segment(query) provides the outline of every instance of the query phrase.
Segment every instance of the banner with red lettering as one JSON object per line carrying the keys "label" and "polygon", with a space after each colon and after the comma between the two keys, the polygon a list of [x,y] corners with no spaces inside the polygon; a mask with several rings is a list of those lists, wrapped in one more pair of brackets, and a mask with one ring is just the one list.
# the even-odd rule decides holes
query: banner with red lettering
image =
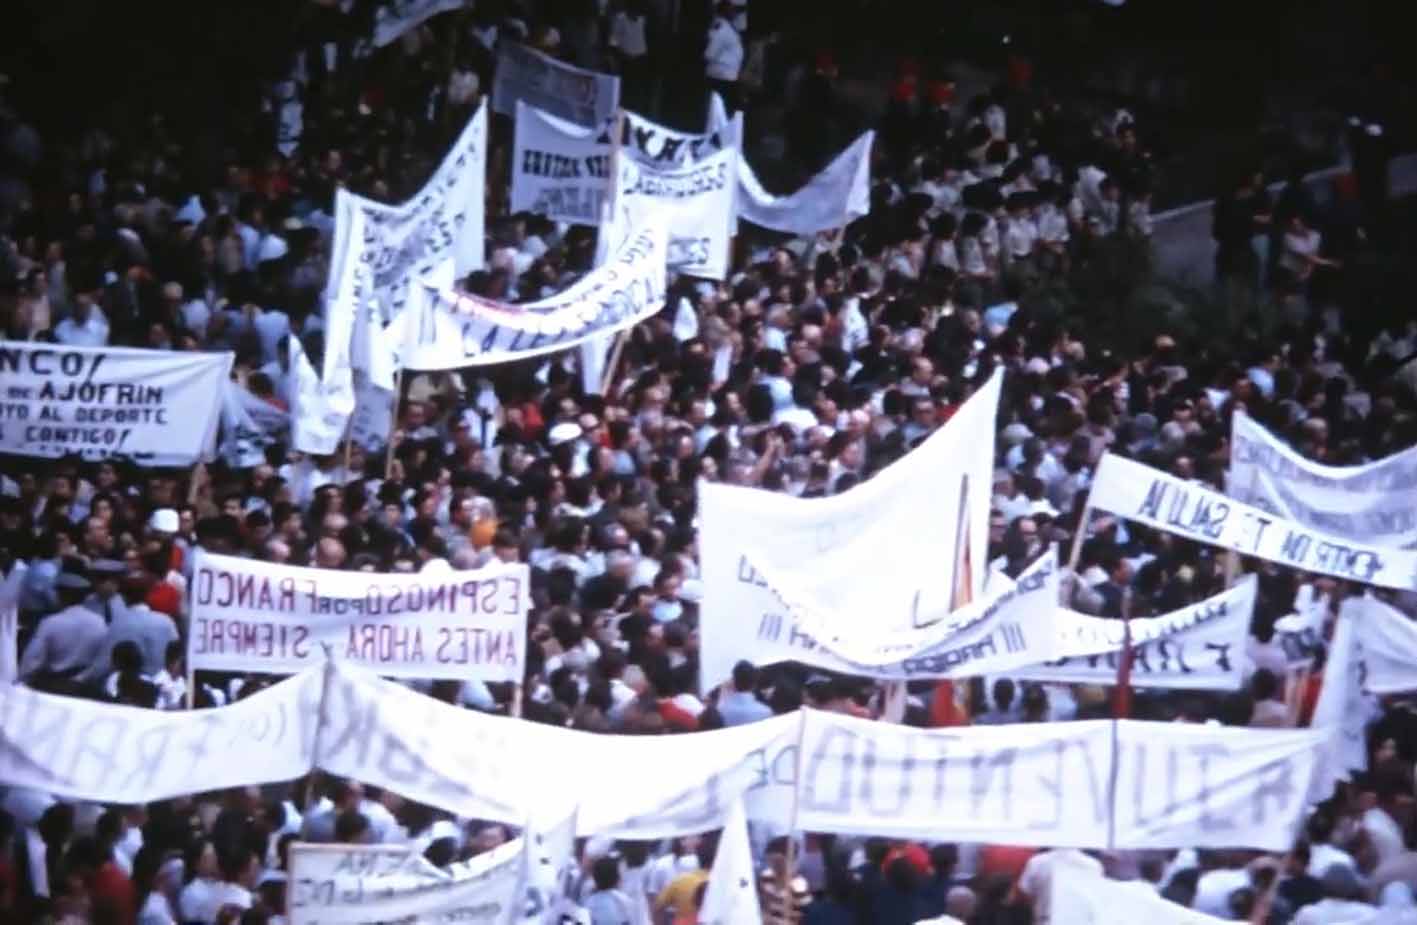
{"label": "banner with red lettering", "polygon": [[198,552],[192,577],[188,663],[192,669],[292,673],[322,661],[326,645],[338,661],[357,663],[383,676],[519,682],[523,675],[527,613],[531,604],[527,566],[497,563],[475,571],[405,574],[349,572],[288,566]]}

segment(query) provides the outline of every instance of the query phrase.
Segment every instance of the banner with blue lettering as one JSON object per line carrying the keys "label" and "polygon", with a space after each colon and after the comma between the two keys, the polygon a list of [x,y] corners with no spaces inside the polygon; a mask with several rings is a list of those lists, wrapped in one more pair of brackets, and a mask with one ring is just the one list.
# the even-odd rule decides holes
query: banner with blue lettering
{"label": "banner with blue lettering", "polygon": [[1201,542],[1303,571],[1394,589],[1417,590],[1417,551],[1378,546],[1325,533],[1243,503],[1197,483],[1186,481],[1138,462],[1108,453],[1102,457],[1088,499],[1093,508]]}
{"label": "banner with blue lettering", "polygon": [[193,353],[109,347],[89,348],[9,341],[0,342],[0,453],[49,458],[77,455],[89,460],[125,458],[144,466],[188,466],[211,458],[214,451],[225,386],[233,363],[232,353]]}
{"label": "banner with blue lettering", "polygon": [[591,338],[629,328],[660,311],[664,303],[666,283],[666,232],[662,223],[654,222],[638,227],[606,262],[560,293],[543,300],[521,304],[503,302],[420,284],[410,306],[383,334],[404,369],[424,371],[446,370],[508,362],[572,348]]}
{"label": "banner with blue lettering", "polygon": [[496,564],[474,571],[382,574],[303,568],[198,552],[191,581],[188,663],[192,669],[293,673],[323,660],[325,644],[340,660],[358,663],[381,675],[411,678],[439,678],[521,682],[524,673],[526,621],[530,602],[528,566]]}
{"label": "banner with blue lettering", "polygon": [[[1232,588],[1210,598],[1166,614],[1137,618],[1130,621],[1132,661],[1131,685],[1138,688],[1237,690],[1242,684],[1249,628],[1256,597],[1257,579],[1249,575]],[[1123,622],[1060,609],[1052,616],[1059,652],[1053,661],[1003,673],[1016,680],[1109,685],[1115,682],[1123,646]]]}

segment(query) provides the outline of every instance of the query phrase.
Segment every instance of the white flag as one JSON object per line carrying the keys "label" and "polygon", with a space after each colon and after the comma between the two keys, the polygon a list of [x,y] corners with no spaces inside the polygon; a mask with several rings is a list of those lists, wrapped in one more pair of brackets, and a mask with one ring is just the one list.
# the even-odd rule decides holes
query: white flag
{"label": "white flag", "polygon": [[343,436],[355,404],[352,377],[337,375],[331,383],[324,383],[308,359],[298,338],[292,335],[288,338],[291,372],[295,381],[292,415],[292,445],[297,451],[319,455],[333,454]]}
{"label": "white flag", "polygon": [[743,801],[739,798],[732,806],[722,833],[699,915],[700,925],[762,925],[762,915],[757,892],[755,873]]}

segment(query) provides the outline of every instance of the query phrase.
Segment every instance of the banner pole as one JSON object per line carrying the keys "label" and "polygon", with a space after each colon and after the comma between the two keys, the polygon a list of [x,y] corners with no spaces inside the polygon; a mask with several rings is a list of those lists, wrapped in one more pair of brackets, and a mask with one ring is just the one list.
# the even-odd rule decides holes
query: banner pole
{"label": "banner pole", "polygon": [[[617,108],[611,134],[611,147],[608,166],[609,184],[605,207],[605,214],[600,228],[597,246],[597,266],[608,260],[610,255],[620,242],[609,240],[619,227],[619,207],[621,180],[620,171],[623,148],[623,139],[626,127],[626,116],[624,108]],[[615,375],[628,333],[627,328],[616,333],[601,377],[600,394],[607,396]],[[625,230],[628,235],[628,226]]]}
{"label": "banner pole", "polygon": [[1090,500],[1084,506],[1079,518],[1071,544],[1068,566],[1069,571],[1076,574],[1077,566],[1080,560],[1081,550],[1092,517],[1093,509]]}
{"label": "banner pole", "polygon": [[794,758],[794,779],[784,874],[782,886],[783,916],[782,921],[788,925],[795,922],[795,905],[793,899],[792,883],[795,878],[797,865],[796,837],[799,823],[801,791],[803,783],[802,776],[807,708],[799,708],[799,725],[796,750]]}
{"label": "banner pole", "polygon": [[386,481],[390,478],[395,446],[394,434],[398,432],[403,399],[402,367],[395,370],[394,379],[395,402],[393,412],[392,429],[387,442],[384,475]]}

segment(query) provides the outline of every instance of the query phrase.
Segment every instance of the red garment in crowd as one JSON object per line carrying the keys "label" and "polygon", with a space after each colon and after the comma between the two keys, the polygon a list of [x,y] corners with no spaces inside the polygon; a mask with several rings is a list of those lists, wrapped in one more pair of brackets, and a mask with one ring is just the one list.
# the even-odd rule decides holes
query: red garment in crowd
{"label": "red garment in crowd", "polygon": [[882,863],[882,870],[884,874],[896,860],[902,858],[909,862],[922,877],[929,877],[933,870],[929,854],[924,847],[916,843],[909,843],[893,847],[888,851]]}
{"label": "red garment in crowd", "polygon": [[985,845],[980,850],[978,861],[978,873],[987,876],[1003,874],[1012,880],[1017,880],[1029,860],[1038,852],[1038,848],[1029,846]]}
{"label": "red garment in crowd", "polygon": [[119,925],[135,925],[138,911],[136,889],[131,881],[111,860],[99,868],[88,887],[92,901],[92,919],[96,922],[110,922]]}
{"label": "red garment in crowd", "polygon": [[966,711],[956,703],[953,684],[950,680],[942,680],[936,687],[930,709],[930,727],[937,728],[964,726],[970,725],[969,717]]}
{"label": "red garment in crowd", "polygon": [[176,588],[165,581],[160,581],[154,584],[145,601],[148,607],[157,612],[176,618],[180,617],[181,599],[180,594]]}
{"label": "red garment in crowd", "polygon": [[698,718],[688,711],[678,706],[671,699],[661,699],[658,703],[658,711],[667,726],[677,731],[692,732],[698,731],[699,725]]}

